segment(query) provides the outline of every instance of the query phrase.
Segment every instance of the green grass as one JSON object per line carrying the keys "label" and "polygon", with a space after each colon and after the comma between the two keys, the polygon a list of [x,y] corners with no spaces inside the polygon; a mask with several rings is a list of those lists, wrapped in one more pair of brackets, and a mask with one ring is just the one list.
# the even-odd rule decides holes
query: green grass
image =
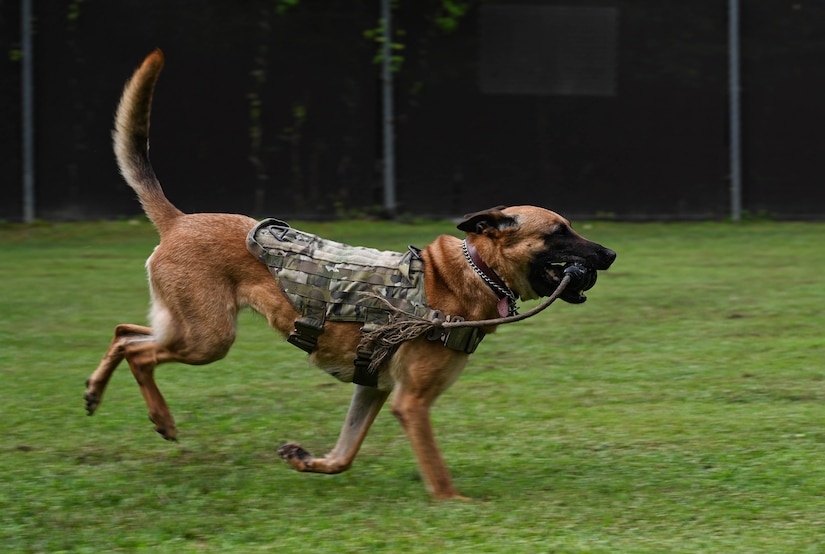
{"label": "green grass", "polygon": [[[337,476],[299,474],[287,468],[274,451],[283,440],[296,440],[318,455],[333,446],[351,391],[308,364],[300,351],[282,342],[256,315],[243,315],[238,341],[227,359],[207,367],[162,366],[158,381],[177,418],[180,443],[166,443],[152,431],[140,393],[125,365],[115,373],[99,412],[89,419],[83,410],[83,383],[104,352],[117,322],[144,323],[147,305],[144,262],[157,240],[148,222],[123,222],[0,227],[0,545],[8,552],[362,552],[634,552],[825,552],[825,225],[781,223],[624,224],[596,222],[577,226],[583,234],[615,249],[620,257],[579,307],[559,303],[529,321],[507,326],[485,339],[460,380],[439,401],[433,415],[437,434],[459,490],[477,501],[436,503],[428,498],[404,434],[387,410],[379,416],[352,470]],[[301,225],[305,229],[347,242],[394,249],[423,244],[453,227],[448,223],[399,224],[356,222]]]}

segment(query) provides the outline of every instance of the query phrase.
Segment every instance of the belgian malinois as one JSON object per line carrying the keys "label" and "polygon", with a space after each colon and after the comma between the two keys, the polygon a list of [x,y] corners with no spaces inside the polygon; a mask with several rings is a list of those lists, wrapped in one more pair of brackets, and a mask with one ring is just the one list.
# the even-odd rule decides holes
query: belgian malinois
{"label": "belgian malinois", "polygon": [[[220,213],[184,214],[166,198],[148,158],[148,135],[153,92],[165,59],[159,49],[148,56],[125,86],[116,114],[113,141],[119,169],[159,232],[160,242],[147,261],[151,298],[150,327],[120,323],[106,355],[87,381],[85,400],[89,415],[99,408],[107,383],[118,364],[125,358],[145,399],[154,429],[169,441],[177,438],[176,422],[154,380],[156,366],[173,361],[196,365],[207,364],[225,357],[235,338],[237,313],[246,306],[262,314],[273,328],[286,337],[294,333],[299,316],[266,266],[247,250],[247,236],[258,222],[246,216]],[[472,321],[501,316],[502,303],[549,296],[560,282],[559,264],[575,264],[592,272],[609,268],[616,253],[577,234],[566,219],[551,211],[531,205],[491,209],[467,215],[457,228],[467,233],[466,241],[445,234],[420,251],[427,301],[432,308]],[[382,365],[378,386],[355,385],[353,398],[337,443],[325,457],[315,457],[294,443],[283,445],[278,452],[295,470],[333,474],[348,470],[373,421],[392,392],[391,410],[403,426],[415,453],[427,488],[434,498],[459,498],[434,437],[429,411],[436,398],[456,380],[467,362],[468,354],[423,336],[402,343]],[[350,379],[362,329],[358,322],[329,322],[325,325],[309,360],[346,381]],[[570,302],[584,301],[582,290],[565,290],[561,297]]]}

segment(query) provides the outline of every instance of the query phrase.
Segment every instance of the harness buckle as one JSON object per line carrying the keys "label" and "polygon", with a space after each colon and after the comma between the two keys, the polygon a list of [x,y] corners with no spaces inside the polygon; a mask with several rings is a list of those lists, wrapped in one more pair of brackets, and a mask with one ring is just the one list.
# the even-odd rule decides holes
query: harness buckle
{"label": "harness buckle", "polygon": [[354,364],[353,383],[364,386],[373,387],[377,387],[378,383],[378,371],[370,371],[369,367],[373,356],[373,350],[357,349]]}
{"label": "harness buckle", "polygon": [[299,318],[294,323],[295,330],[286,338],[288,342],[300,348],[308,353],[311,353],[318,348],[317,341],[318,337],[324,332],[324,323],[316,320],[308,318]]}

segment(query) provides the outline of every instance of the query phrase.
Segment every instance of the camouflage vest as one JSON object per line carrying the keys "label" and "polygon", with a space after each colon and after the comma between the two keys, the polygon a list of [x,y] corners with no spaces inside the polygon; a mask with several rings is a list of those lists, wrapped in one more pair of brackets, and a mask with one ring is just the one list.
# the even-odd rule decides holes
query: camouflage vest
{"label": "camouflage vest", "polygon": [[[402,253],[352,246],[324,239],[292,228],[285,222],[275,219],[265,219],[247,235],[248,250],[267,266],[292,306],[301,314],[288,341],[310,353],[317,348],[317,338],[323,331],[325,321],[361,322],[363,331],[370,331],[390,322],[393,315],[388,303],[401,312],[430,320],[441,314],[428,306],[424,284],[423,264],[417,248],[410,246],[408,252]],[[483,333],[452,332],[452,337],[439,337],[448,347],[471,353],[483,337]],[[374,386],[375,377],[358,370],[368,367],[372,352],[359,352],[355,361],[356,371],[354,382]]]}

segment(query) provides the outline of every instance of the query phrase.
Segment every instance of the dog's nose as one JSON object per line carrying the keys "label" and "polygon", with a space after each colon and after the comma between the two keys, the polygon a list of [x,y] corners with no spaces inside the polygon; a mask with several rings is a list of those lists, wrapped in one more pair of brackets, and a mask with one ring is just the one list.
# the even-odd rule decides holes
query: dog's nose
{"label": "dog's nose", "polygon": [[602,247],[601,258],[601,265],[596,269],[604,270],[608,269],[612,264],[615,260],[617,255],[616,252],[608,248]]}

